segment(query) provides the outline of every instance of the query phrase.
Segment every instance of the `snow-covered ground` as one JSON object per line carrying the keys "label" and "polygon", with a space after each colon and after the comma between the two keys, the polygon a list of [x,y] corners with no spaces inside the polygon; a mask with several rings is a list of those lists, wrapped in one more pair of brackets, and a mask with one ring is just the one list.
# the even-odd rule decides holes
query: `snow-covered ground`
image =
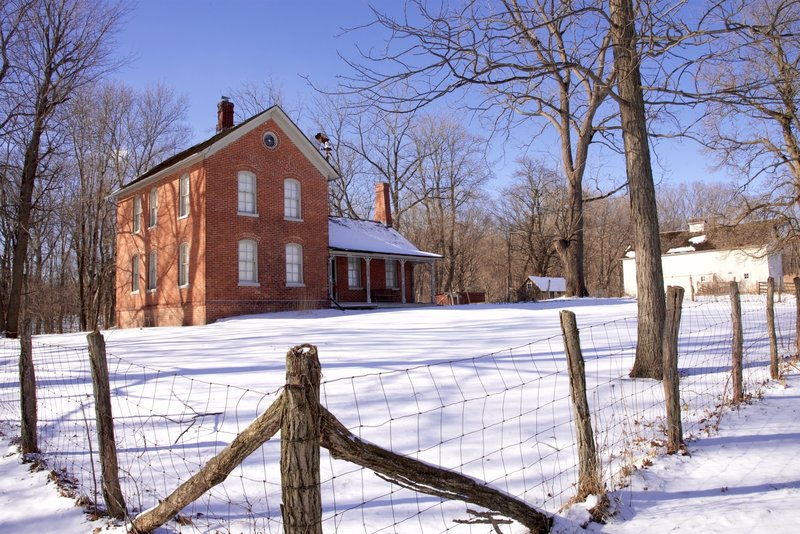
{"label": "snow-covered ground", "polygon": [[[362,312],[311,311],[238,318],[202,327],[106,331],[124,489],[130,507],[144,508],[173,489],[271,403],[283,382],[283,358],[288,347],[301,343],[317,344],[323,368],[323,403],[355,433],[382,446],[471,475],[554,513],[574,494],[575,458],[558,311],[565,307],[577,312],[600,451],[607,455],[608,480],[627,461],[647,455],[659,439],[660,383],[627,379],[635,338],[635,302],[622,299],[583,299],[523,305],[453,307]],[[721,439],[732,422],[757,424],[748,414],[792,394],[797,380],[789,376],[788,389],[766,389],[767,401],[724,416],[720,434],[704,437],[722,397],[729,394],[725,380],[730,340],[730,317],[724,301],[685,305],[680,352],[682,380],[689,390],[684,405],[687,435],[701,438],[688,444],[692,457],[656,457],[651,467],[636,472],[629,487],[611,495],[617,512],[609,525],[589,527],[610,531],[705,530],[697,511],[678,507],[678,488],[702,506],[735,497],[752,500],[750,493],[769,493],[773,483],[780,493],[796,491],[799,478],[783,468],[774,480],[741,477],[747,485],[737,490],[735,470],[728,468],[716,474],[734,477],[715,482],[713,461],[706,469],[699,462],[719,456],[704,444]],[[324,529],[343,532],[456,532],[453,517],[465,518],[464,506],[414,494],[382,481],[361,469],[323,457]],[[184,512],[198,529],[215,528],[204,522],[210,514],[242,531],[279,531],[279,488],[273,475],[278,441],[268,443],[204,503]],[[44,386],[39,409],[58,411],[63,416],[40,419],[40,433],[67,448],[84,433],[78,425],[86,420],[86,402],[71,406],[51,391],[76,387],[70,398],[81,398],[87,385],[83,334],[36,338],[42,371],[37,377]],[[762,301],[744,303],[747,390],[758,391],[767,371]],[[746,426],[736,431],[743,438],[720,443],[718,448],[750,455],[768,444],[790,450],[792,432],[785,429],[768,443]],[[793,346],[794,302],[777,306],[783,349]],[[92,481],[80,453],[49,457],[56,465],[78,468],[77,478]],[[0,380],[13,380],[14,351],[0,354]],[[0,417],[11,419],[17,405],[8,391],[0,392]],[[759,513],[729,499],[727,519],[743,525],[733,514]],[[583,520],[577,509],[558,525],[568,531]],[[2,470],[22,469],[16,456],[5,457]],[[59,528],[62,533],[91,531],[88,524]],[[0,532],[19,530],[14,526],[0,513]],[[14,499],[16,483],[8,482],[1,495]],[[28,476],[9,473],[6,479],[25,484]],[[760,456],[777,465],[780,450]],[[772,507],[774,518],[795,512]],[[462,530],[488,533],[485,525]],[[729,459],[744,471],[746,463]],[[170,529],[193,530],[170,523]],[[53,488],[37,483],[52,496]],[[518,525],[503,531],[521,532]]]}

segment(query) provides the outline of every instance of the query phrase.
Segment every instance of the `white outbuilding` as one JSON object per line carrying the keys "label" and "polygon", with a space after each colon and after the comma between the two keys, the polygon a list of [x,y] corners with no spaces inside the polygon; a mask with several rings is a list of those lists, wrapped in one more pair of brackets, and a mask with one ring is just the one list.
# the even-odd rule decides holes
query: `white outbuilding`
{"label": "white outbuilding", "polygon": [[[773,277],[778,288],[782,286],[783,274],[782,255],[776,244],[778,240],[778,224],[774,221],[755,221],[731,225],[720,225],[701,220],[691,220],[688,230],[661,233],[662,263],[665,286],[683,286],[687,297],[692,294],[717,294],[727,292],[729,281],[738,281],[741,293],[756,293],[759,289],[759,283],[765,283],[769,277]],[[635,250],[630,247],[622,260],[624,291],[626,295],[635,297],[637,293],[635,265]]]}

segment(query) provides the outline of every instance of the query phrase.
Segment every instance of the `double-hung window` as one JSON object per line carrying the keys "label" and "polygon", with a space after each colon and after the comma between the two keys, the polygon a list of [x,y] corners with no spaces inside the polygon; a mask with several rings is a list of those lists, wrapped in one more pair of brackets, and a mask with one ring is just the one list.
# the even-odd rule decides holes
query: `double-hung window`
{"label": "double-hung window", "polygon": [[188,217],[189,213],[189,174],[183,174],[179,181],[179,212],[178,214],[179,218]]}
{"label": "double-hung window", "polygon": [[134,255],[131,260],[131,293],[138,293],[140,285],[140,259],[139,255]]}
{"label": "double-hung window", "polygon": [[238,261],[239,285],[254,285],[258,283],[257,268],[257,245],[255,241],[246,239],[238,241]]}
{"label": "double-hung window", "polygon": [[284,216],[288,219],[301,219],[301,187],[300,182],[294,179],[286,179],[284,182]]}
{"label": "double-hung window", "polygon": [[394,289],[398,288],[397,271],[397,264],[395,260],[385,259],[385,274],[386,288],[390,289]]}
{"label": "double-hung window", "polygon": [[285,249],[286,255],[286,281],[287,285],[303,285],[303,261],[302,246],[297,244],[290,243],[286,245]]}
{"label": "double-hung window", "polygon": [[186,287],[189,283],[189,243],[181,243],[179,247],[178,284],[181,287]]}
{"label": "double-hung window", "polygon": [[136,233],[140,232],[141,228],[142,216],[142,200],[141,196],[137,194],[133,199],[133,232]]}
{"label": "double-hung window", "polygon": [[257,213],[256,208],[256,175],[248,171],[239,171],[237,176],[238,190],[238,213],[243,214],[254,215]]}
{"label": "double-hung window", "polygon": [[361,288],[361,258],[353,257],[348,257],[348,288]]}
{"label": "double-hung window", "polygon": [[154,251],[150,251],[148,259],[147,284],[147,291],[154,291],[157,286],[157,253]]}
{"label": "double-hung window", "polygon": [[158,198],[158,188],[153,188],[149,194],[149,215],[148,226],[152,228],[156,226],[157,224]]}

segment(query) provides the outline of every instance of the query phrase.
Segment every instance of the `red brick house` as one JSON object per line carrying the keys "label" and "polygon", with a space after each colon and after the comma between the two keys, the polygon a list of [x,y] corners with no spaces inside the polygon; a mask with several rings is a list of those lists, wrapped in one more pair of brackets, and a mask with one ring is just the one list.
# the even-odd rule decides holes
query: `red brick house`
{"label": "red brick house", "polygon": [[[420,252],[392,229],[388,201],[375,209],[384,222],[350,221],[347,242],[382,234],[384,239],[350,251],[330,248],[329,228],[341,225],[328,216],[328,181],[338,174],[317,148],[276,105],[234,127],[233,104],[225,99],[219,104],[217,135],[169,158],[114,193],[117,204],[117,323],[119,327],[205,324],[227,316],[280,310],[329,307],[333,300],[372,302],[375,298],[399,302],[413,302],[412,270],[415,262],[432,263],[438,256]],[[366,225],[379,225],[384,230],[365,232]],[[394,249],[385,247],[387,241],[396,243]]]}

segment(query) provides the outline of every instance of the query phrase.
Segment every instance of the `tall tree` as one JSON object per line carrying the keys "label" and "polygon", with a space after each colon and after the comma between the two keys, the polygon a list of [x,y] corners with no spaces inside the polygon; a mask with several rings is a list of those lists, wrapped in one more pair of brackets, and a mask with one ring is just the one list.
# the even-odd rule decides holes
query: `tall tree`
{"label": "tall tree", "polygon": [[638,37],[636,29],[636,15],[632,0],[608,0],[614,46],[614,62],[616,66],[618,95],[632,217],[636,259],[638,322],[636,356],[631,376],[662,379],[662,340],[666,311],[657,207],[650,155],[648,131],[640,69],[643,56],[638,46]]}
{"label": "tall tree", "polygon": [[15,118],[13,127],[22,132],[24,140],[20,148],[23,158],[19,181],[11,270],[11,281],[6,309],[5,333],[11,338],[19,335],[20,318],[23,307],[24,279],[28,254],[34,195],[44,143],[48,142],[46,136],[56,112],[76,90],[92,81],[111,68],[109,44],[111,36],[122,14],[121,6],[82,0],[39,0],[26,10],[20,23],[20,36],[18,46],[8,60],[9,69],[3,84],[12,84],[17,89],[12,105],[24,111]]}

